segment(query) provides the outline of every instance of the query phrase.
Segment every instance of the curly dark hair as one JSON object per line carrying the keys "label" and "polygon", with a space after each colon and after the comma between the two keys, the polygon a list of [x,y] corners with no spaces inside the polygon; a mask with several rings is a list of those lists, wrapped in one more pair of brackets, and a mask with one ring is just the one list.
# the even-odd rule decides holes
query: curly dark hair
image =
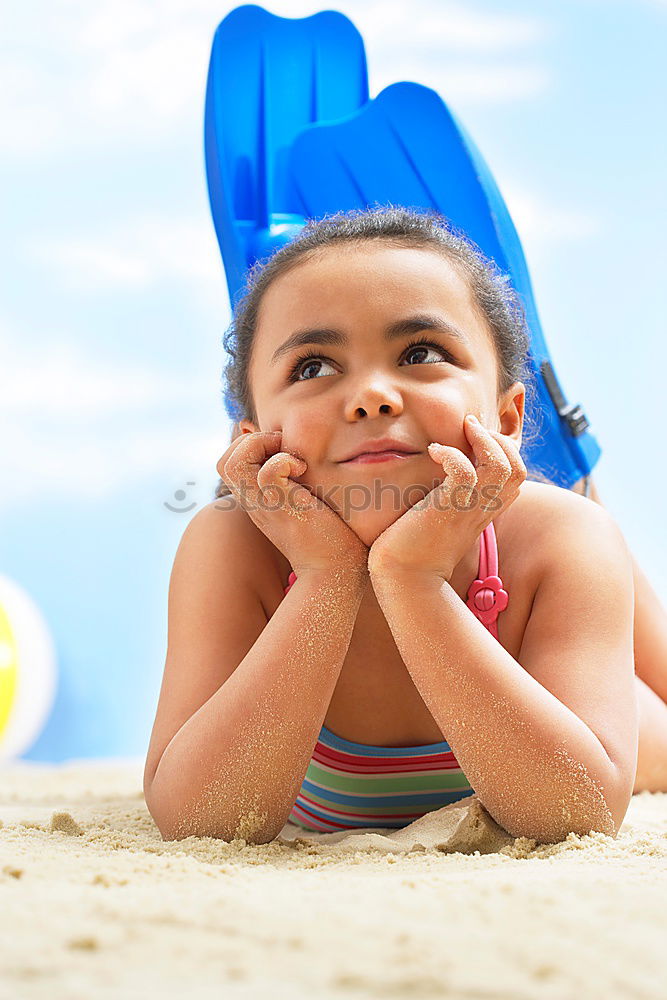
{"label": "curly dark hair", "polygon": [[[524,382],[527,400],[536,398],[534,378],[527,362],[529,334],[523,305],[509,278],[461,231],[454,228],[444,216],[432,210],[420,211],[392,204],[370,208],[346,210],[319,219],[310,219],[296,236],[269,256],[256,262],[247,274],[244,292],[234,308],[232,322],[222,340],[230,359],[223,372],[225,404],[236,415],[231,441],[240,433],[239,422],[243,418],[258,424],[248,373],[260,305],[264,294],[272,282],[296,266],[330,246],[343,243],[355,245],[370,240],[381,240],[384,245],[434,250],[444,256],[468,283],[475,303],[486,320],[495,345],[497,364],[497,398],[516,381]],[[535,420],[536,406],[526,407],[522,448],[540,434],[540,429]],[[527,463],[528,479],[553,484],[551,480]],[[220,478],[214,497],[230,495],[231,491]]]}

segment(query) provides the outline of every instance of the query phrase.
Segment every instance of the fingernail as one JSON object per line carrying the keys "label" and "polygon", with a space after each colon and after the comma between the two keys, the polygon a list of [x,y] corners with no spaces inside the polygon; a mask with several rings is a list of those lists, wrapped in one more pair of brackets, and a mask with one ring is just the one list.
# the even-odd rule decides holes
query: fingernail
{"label": "fingernail", "polygon": [[479,422],[475,415],[473,414],[469,414],[468,417],[469,421],[478,424]]}

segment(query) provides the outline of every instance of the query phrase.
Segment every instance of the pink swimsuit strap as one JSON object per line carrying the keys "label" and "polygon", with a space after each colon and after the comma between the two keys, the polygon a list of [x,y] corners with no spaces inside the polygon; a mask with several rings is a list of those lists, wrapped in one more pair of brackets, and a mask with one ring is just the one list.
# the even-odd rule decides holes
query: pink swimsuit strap
{"label": "pink swimsuit strap", "polygon": [[[480,551],[478,576],[471,584],[468,590],[466,605],[497,639],[497,617],[508,605],[509,595],[503,588],[502,581],[498,574],[498,557],[497,542],[493,522],[490,522],[480,536]],[[293,570],[288,576],[288,585],[285,589],[285,595],[298,577]]]}
{"label": "pink swimsuit strap", "polygon": [[493,522],[490,522],[480,536],[480,555],[478,577],[471,584],[468,590],[466,604],[497,639],[497,617],[508,605],[509,595],[503,588],[502,581],[498,574],[498,556],[496,536]]}

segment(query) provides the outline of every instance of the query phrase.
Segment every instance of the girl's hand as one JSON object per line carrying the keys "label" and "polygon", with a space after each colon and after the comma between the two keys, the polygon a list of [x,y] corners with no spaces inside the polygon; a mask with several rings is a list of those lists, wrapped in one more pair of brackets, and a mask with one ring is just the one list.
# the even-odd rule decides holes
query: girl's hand
{"label": "girl's hand", "polygon": [[287,558],[297,576],[307,569],[339,567],[367,571],[368,548],[341,517],[307,488],[290,477],[303,475],[308,467],[306,461],[281,449],[282,433],[278,431],[240,434],[230,445],[217,464],[218,473],[232,491],[235,498],[257,526]]}
{"label": "girl's hand", "polygon": [[447,474],[446,480],[420,500],[382,533],[371,546],[368,564],[370,574],[402,569],[432,572],[449,581],[457,564],[491,521],[510,506],[519,495],[520,486],[526,478],[527,470],[513,439],[498,432],[488,430],[468,414],[464,422],[464,432],[473,449],[476,466],[458,449],[433,442],[429,446],[429,453]]}

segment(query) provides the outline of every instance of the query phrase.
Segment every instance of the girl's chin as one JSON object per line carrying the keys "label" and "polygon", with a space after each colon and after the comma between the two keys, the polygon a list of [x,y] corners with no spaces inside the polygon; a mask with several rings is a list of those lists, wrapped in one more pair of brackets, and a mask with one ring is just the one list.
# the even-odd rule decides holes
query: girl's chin
{"label": "girl's chin", "polygon": [[309,486],[308,488],[333,509],[355,532],[364,543],[370,545],[387,528],[396,521],[416,503],[442,482],[442,478],[435,477],[432,483],[414,483],[401,487],[380,482],[376,488],[365,483],[363,488],[350,489],[350,484],[339,484],[326,483],[321,486]]}
{"label": "girl's chin", "polygon": [[391,511],[362,512],[354,511],[344,518],[350,528],[354,531],[363,543],[370,547],[377,538],[398,519],[400,515]]}

